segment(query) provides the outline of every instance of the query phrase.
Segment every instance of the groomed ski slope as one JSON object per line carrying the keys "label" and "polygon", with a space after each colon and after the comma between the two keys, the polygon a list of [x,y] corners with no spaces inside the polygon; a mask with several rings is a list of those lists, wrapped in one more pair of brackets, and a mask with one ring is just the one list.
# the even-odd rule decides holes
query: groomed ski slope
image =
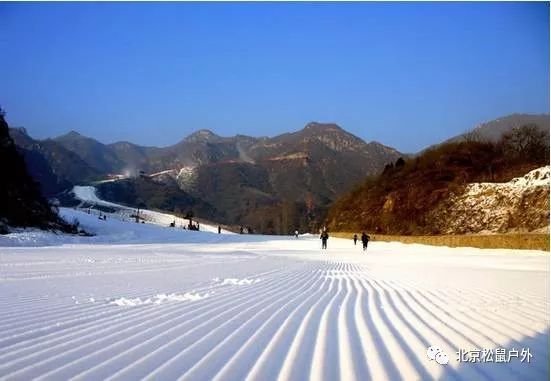
{"label": "groomed ski slope", "polygon": [[[329,250],[321,252],[319,239],[315,236],[279,237],[192,232],[110,219],[106,220],[65,208],[61,213],[68,219],[77,217],[85,228],[98,234],[94,237],[70,237],[35,231],[23,231],[0,237],[0,334],[0,379],[13,380],[47,379],[114,380],[404,380],[427,379],[464,380],[549,380],[549,255],[543,252],[434,247],[394,243],[372,242],[366,255],[349,240],[329,238]],[[510,363],[458,363],[456,350],[529,348],[533,356],[528,364],[513,358]],[[449,364],[441,365],[427,358],[427,347],[437,345],[449,356]]]}
{"label": "groomed ski slope", "polygon": [[[81,204],[85,204],[92,207],[87,209],[93,214],[97,215],[101,212],[95,209],[96,206],[101,206],[111,208],[115,211],[111,213],[102,213],[119,220],[130,221],[134,220],[133,216],[138,209],[100,199],[97,195],[97,189],[92,186],[74,186],[72,192],[77,200],[81,200]],[[139,212],[140,219],[148,223],[165,227],[174,222],[176,227],[180,228],[188,225],[189,220],[169,214],[151,210],[144,209],[140,209]],[[200,223],[200,231],[217,232],[218,226],[208,223]],[[223,234],[229,231],[222,229]]]}

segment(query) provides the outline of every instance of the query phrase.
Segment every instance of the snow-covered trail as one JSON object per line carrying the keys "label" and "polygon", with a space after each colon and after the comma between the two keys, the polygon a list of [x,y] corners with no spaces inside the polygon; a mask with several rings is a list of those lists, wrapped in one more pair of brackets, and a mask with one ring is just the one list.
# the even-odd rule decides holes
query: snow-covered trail
{"label": "snow-covered trail", "polygon": [[[0,256],[0,378],[8,380],[48,379],[53,380],[77,379],[234,380],[393,380],[432,379],[469,380],[536,380],[549,378],[549,255],[541,252],[442,248],[373,242],[366,256],[348,240],[330,239],[328,251],[322,253],[316,236],[271,240],[259,237],[221,235],[213,242],[209,233],[204,233],[204,242],[130,245],[79,244],[38,248],[1,248]],[[510,363],[458,363],[456,350],[531,348],[531,363],[512,359]],[[427,347],[436,345],[449,355],[449,365],[441,365],[426,358]]]}
{"label": "snow-covered trail", "polygon": [[[122,220],[133,221],[137,209],[119,204],[103,200],[98,197],[96,188],[92,186],[74,186],[72,192],[77,200],[81,200],[81,203],[86,203],[94,208],[88,208],[92,215],[98,215],[99,211],[93,210],[96,206],[102,206],[114,209],[113,213],[101,213],[115,219]],[[189,220],[174,215],[167,212],[166,213],[145,209],[140,209],[139,214],[141,219],[149,223],[165,227],[172,223],[177,227],[188,226]],[[217,232],[217,225],[209,222],[201,221],[201,231],[213,232]],[[230,232],[222,229],[223,234]],[[70,212],[69,208],[65,213]]]}

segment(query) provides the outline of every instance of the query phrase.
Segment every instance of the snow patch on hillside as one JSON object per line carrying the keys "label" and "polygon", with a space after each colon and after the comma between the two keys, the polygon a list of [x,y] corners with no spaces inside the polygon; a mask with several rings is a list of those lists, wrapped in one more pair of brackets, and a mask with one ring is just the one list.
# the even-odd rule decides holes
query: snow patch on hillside
{"label": "snow patch on hillside", "polygon": [[549,201],[550,167],[546,166],[531,171],[522,177],[515,178],[505,183],[473,183],[468,185],[463,193],[450,199],[438,212],[442,217],[443,232],[448,234],[473,233],[500,233],[518,231],[516,232],[549,231]]}
{"label": "snow patch on hillside", "polygon": [[546,166],[534,170],[522,177],[516,178],[511,181],[512,185],[523,187],[544,186],[549,186],[550,182],[550,166]]}
{"label": "snow patch on hillside", "polygon": [[169,175],[173,176],[177,171],[173,169],[168,169],[170,170],[165,170],[158,172],[150,174],[149,177],[155,177],[165,175]]}
{"label": "snow patch on hillside", "polygon": [[196,184],[197,178],[197,171],[195,166],[183,166],[179,171],[176,177],[178,184],[182,190],[189,192],[193,191]]}
{"label": "snow patch on hillside", "polygon": [[119,208],[127,208],[117,204],[102,200],[97,196],[97,191],[95,187],[91,186],[74,186],[72,192],[74,194],[75,198],[81,201],[103,206]]}

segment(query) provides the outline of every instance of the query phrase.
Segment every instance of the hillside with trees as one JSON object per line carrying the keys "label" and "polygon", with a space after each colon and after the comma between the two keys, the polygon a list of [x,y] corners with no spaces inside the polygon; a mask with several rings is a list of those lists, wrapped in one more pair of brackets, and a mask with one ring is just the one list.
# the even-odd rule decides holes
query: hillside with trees
{"label": "hillside with trees", "polygon": [[[497,141],[480,141],[469,135],[459,142],[450,142],[431,148],[418,156],[407,160],[399,159],[393,164],[387,165],[382,174],[368,178],[334,203],[330,209],[326,221],[330,229],[340,231],[357,231],[364,230],[386,234],[399,234],[410,235],[450,233],[443,228],[442,219],[447,218],[446,211],[450,209],[450,201],[455,196],[461,195],[469,184],[487,182],[493,183],[506,182],[513,178],[523,176],[532,170],[549,164],[549,148],[547,135],[535,125],[525,125],[514,128],[505,134]],[[544,198],[543,203],[549,203],[548,191],[539,194],[538,198]],[[465,231],[464,227],[459,227],[454,233],[460,233]]]}
{"label": "hillside with trees", "polygon": [[2,170],[2,185],[0,189],[0,233],[4,234],[8,232],[10,227],[37,227],[43,229],[54,229],[69,232],[76,232],[74,227],[61,220],[54,209],[42,195],[38,184],[28,172],[23,158],[17,151],[15,144],[9,134],[9,128],[5,118],[5,113],[0,108],[0,161],[3,165]]}
{"label": "hillside with trees", "polygon": [[193,212],[203,218],[210,219],[217,215],[216,210],[209,204],[188,194],[179,188],[177,184],[173,179],[169,178],[162,181],[143,176],[138,176],[137,178],[125,179],[98,184],[96,187],[102,198],[131,207],[144,208],[167,211],[183,217],[187,212]]}

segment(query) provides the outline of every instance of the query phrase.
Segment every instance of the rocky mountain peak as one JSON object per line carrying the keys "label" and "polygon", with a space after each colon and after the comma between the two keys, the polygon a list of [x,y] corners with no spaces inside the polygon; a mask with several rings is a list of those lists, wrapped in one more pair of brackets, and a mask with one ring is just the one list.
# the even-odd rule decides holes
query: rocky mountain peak
{"label": "rocky mountain peak", "polygon": [[199,130],[194,132],[186,137],[185,140],[188,141],[196,142],[201,141],[211,141],[211,140],[219,138],[219,136],[215,134],[211,131],[207,129],[201,129]]}
{"label": "rocky mountain peak", "polygon": [[84,136],[74,130],[72,130],[67,133],[58,137],[57,139],[75,139],[84,138]]}
{"label": "rocky mountain peak", "polygon": [[345,132],[341,127],[334,123],[328,123],[310,122],[304,127],[303,132],[314,133],[326,133]]}
{"label": "rocky mountain peak", "polygon": [[346,131],[336,124],[332,123],[327,123],[309,122],[304,129],[299,132],[303,141],[318,141],[333,150],[338,152],[362,150],[366,144],[363,140]]}

